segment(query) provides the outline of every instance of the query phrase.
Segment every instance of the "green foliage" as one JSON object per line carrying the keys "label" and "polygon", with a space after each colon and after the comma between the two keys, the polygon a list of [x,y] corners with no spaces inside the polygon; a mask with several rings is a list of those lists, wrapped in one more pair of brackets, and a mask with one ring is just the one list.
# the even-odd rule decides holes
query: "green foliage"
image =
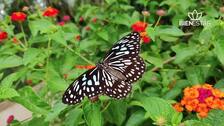
{"label": "green foliage", "polygon": [[[209,112],[208,117],[202,119],[195,116],[197,114],[186,112],[180,113],[173,110],[172,103],[179,102],[183,95],[183,88],[197,84],[210,83],[220,90],[224,91],[224,32],[223,13],[218,9],[222,5],[221,1],[215,0],[198,1],[194,0],[166,0],[162,1],[152,0],[116,0],[94,1],[86,0],[84,1],[75,1],[74,7],[68,9],[61,6],[60,14],[56,17],[46,17],[42,16],[42,9],[37,6],[32,6],[28,11],[24,11],[28,16],[25,22],[20,23],[11,21],[9,15],[6,15],[4,19],[0,21],[0,30],[8,32],[8,38],[0,41],[0,100],[4,101],[8,100],[18,103],[32,112],[32,118],[24,121],[13,121],[11,125],[16,126],[46,126],[50,125],[73,126],[99,126],[103,125],[110,126],[114,125],[119,126],[149,126],[154,125],[177,126],[185,125],[188,126],[221,126],[223,124],[223,111],[219,110],[213,110]],[[69,85],[80,75],[86,70],[79,67],[93,65],[98,63],[117,40],[131,31],[131,25],[138,21],[145,21],[148,25],[145,31],[151,39],[150,43],[141,42],[141,50],[140,54],[143,58],[147,66],[146,71],[141,79],[133,85],[132,91],[126,99],[122,100],[117,100],[104,96],[100,96],[100,100],[93,104],[89,100],[85,99],[78,105],[70,106],[65,105],[61,102],[62,94]],[[192,12],[195,8],[196,10],[203,13],[201,19],[209,24],[202,26],[180,26],[178,21],[189,21],[188,12]],[[68,11],[72,19],[66,22],[63,26],[57,24]],[[160,7],[167,13],[161,17],[156,14]],[[142,10],[149,11],[150,15],[143,15]],[[53,5],[57,5],[59,1],[54,1],[49,2]],[[81,16],[84,21],[79,21]],[[17,2],[15,3],[23,3],[23,1]],[[98,20],[93,21],[94,17]],[[18,11],[22,11],[16,7]]]}

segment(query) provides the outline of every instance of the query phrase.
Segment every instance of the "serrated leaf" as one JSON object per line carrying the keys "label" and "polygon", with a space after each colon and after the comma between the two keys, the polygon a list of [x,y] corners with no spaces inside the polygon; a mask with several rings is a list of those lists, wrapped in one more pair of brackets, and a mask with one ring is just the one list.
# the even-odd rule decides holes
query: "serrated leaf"
{"label": "serrated leaf", "polygon": [[23,60],[24,65],[26,65],[34,60],[41,52],[41,50],[36,48],[30,48],[24,53]]}
{"label": "serrated leaf", "polygon": [[14,55],[12,56],[4,57],[0,57],[0,61],[1,65],[0,66],[0,70],[7,68],[17,67],[18,66],[22,65],[22,58],[18,56]]}
{"label": "serrated leaf", "polygon": [[34,113],[40,114],[47,115],[50,108],[50,106],[41,98],[35,93],[31,87],[27,86],[22,88],[18,91],[20,95],[21,96],[12,98],[12,100],[22,105]]}
{"label": "serrated leaf", "polygon": [[50,38],[59,44],[62,44],[63,46],[67,46],[67,44],[64,33],[63,31],[58,31],[56,32],[51,35],[50,34]]}
{"label": "serrated leaf", "polygon": [[214,110],[216,109],[212,110],[209,112],[207,117],[202,120],[202,122],[209,124],[212,126],[224,126],[223,119],[224,121],[224,111],[222,110]]}
{"label": "serrated leaf", "polygon": [[17,96],[19,96],[18,92],[14,89],[13,88],[5,87],[0,87],[0,99],[4,99],[11,98]]}
{"label": "serrated leaf", "polygon": [[74,108],[73,110],[69,111],[67,116],[66,117],[65,122],[65,126],[77,126],[80,124],[78,123],[82,121],[83,110],[80,108]]}
{"label": "serrated leaf", "polygon": [[145,112],[143,110],[139,110],[135,112],[131,114],[131,115],[127,121],[125,125],[126,126],[139,126],[148,118],[145,118]]}
{"label": "serrated leaf", "polygon": [[188,120],[182,123],[184,123],[184,126],[212,126],[210,125],[205,123],[198,120]]}
{"label": "serrated leaf", "polygon": [[217,40],[213,42],[213,44],[215,48],[214,47],[214,52],[218,58],[219,60],[222,64],[223,66],[224,64],[224,40],[223,39],[221,40]]}
{"label": "serrated leaf", "polygon": [[63,110],[68,106],[62,103],[63,102],[59,102],[57,103],[53,106],[51,110],[47,115],[45,119],[46,122],[49,122],[53,120],[57,117],[58,117],[58,116],[62,110]]}
{"label": "serrated leaf", "polygon": [[153,121],[157,122],[158,120],[163,119],[165,120],[167,125],[172,124],[172,119],[175,118],[179,120],[176,120],[175,124],[179,124],[182,118],[182,114],[175,111],[172,107],[167,101],[157,97],[143,97],[139,98],[139,99],[142,104],[142,106],[146,111],[146,117],[150,117]]}
{"label": "serrated leaf", "polygon": [[97,31],[97,35],[103,39],[107,41],[109,40],[109,36],[107,31],[103,30],[98,32]]}
{"label": "serrated leaf", "polygon": [[127,107],[127,103],[124,101],[111,101],[110,105],[104,113],[105,117],[107,117],[107,118],[110,123],[113,123],[117,125],[118,126],[120,126],[124,121],[126,117]]}
{"label": "serrated leaf", "polygon": [[25,75],[28,69],[24,68],[19,70],[18,71],[11,74],[5,77],[1,82],[1,86],[7,87],[11,87],[13,83],[14,82],[18,80],[19,79],[21,79],[19,78]]}
{"label": "serrated leaf", "polygon": [[100,104],[96,103],[94,104],[88,103],[90,104],[85,105],[83,111],[84,111],[84,115],[87,123],[88,125],[89,126],[102,126],[103,124],[103,119],[100,109]]}
{"label": "serrated leaf", "polygon": [[52,92],[64,91],[67,87],[67,83],[65,81],[55,69],[52,64],[49,64],[48,68],[45,69],[48,69],[48,72],[46,76],[47,76],[46,81],[47,81],[47,85]]}
{"label": "serrated leaf", "polygon": [[33,36],[37,36],[38,32],[42,33],[46,33],[51,31],[52,33],[53,29],[55,29],[56,26],[53,25],[53,23],[46,19],[41,18],[43,19],[38,19],[31,21],[29,21],[29,25],[31,32]]}

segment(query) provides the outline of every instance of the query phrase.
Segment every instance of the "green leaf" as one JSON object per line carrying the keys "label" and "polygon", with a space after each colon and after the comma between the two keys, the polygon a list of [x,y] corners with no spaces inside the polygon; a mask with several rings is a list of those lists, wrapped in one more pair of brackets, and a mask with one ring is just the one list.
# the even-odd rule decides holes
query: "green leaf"
{"label": "green leaf", "polygon": [[28,69],[24,68],[20,70],[17,70],[17,72],[15,72],[5,77],[1,82],[1,86],[7,87],[11,87],[13,83],[14,82],[21,78],[23,75],[24,77],[27,72],[27,70]]}
{"label": "green leaf", "polygon": [[19,96],[18,92],[14,89],[13,88],[5,87],[0,87],[0,99],[4,99],[11,98],[17,96]]}
{"label": "green leaf", "polygon": [[222,38],[221,40],[217,40],[213,42],[214,48],[215,46],[214,51],[215,55],[217,56],[219,60],[222,64],[223,66],[224,64],[224,41]]}
{"label": "green leaf", "polygon": [[142,123],[148,118],[145,118],[145,112],[141,110],[139,110],[135,112],[131,114],[131,115],[127,121],[128,122],[124,125],[127,126],[138,126],[142,125]]}
{"label": "green leaf", "polygon": [[192,84],[197,84],[204,83],[205,81],[205,71],[202,70],[204,69],[198,66],[193,66],[189,67],[185,68],[186,73],[185,71],[188,81]]}
{"label": "green leaf", "polygon": [[41,50],[36,48],[29,48],[24,54],[23,61],[24,65],[26,65],[34,60],[41,52]]}
{"label": "green leaf", "polygon": [[159,57],[147,56],[147,60],[151,63],[157,67],[162,68],[163,66],[163,60],[160,58]]}
{"label": "green leaf", "polygon": [[212,126],[224,126],[223,119],[224,121],[224,111],[220,110],[214,110],[216,109],[212,110],[211,110],[206,118],[202,119],[203,122],[211,125]]}
{"label": "green leaf", "polygon": [[126,117],[127,107],[127,103],[124,101],[111,101],[110,105],[109,106],[105,112],[104,111],[104,116],[108,118],[105,118],[111,123],[113,123],[117,125],[118,126],[122,125],[122,124],[124,121]]}
{"label": "green leaf", "polygon": [[87,103],[89,104],[85,105],[83,109],[85,118],[88,126],[102,126],[103,124],[103,119],[100,109],[100,104],[96,103],[95,104]]}
{"label": "green leaf", "polygon": [[81,108],[74,108],[73,110],[69,111],[67,116],[66,117],[65,122],[65,126],[78,126],[80,121],[82,121],[82,118],[83,112]]}
{"label": "green leaf", "polygon": [[65,33],[64,32],[60,30],[61,31],[58,31],[54,33],[51,35],[50,34],[50,38],[59,44],[62,44],[63,46],[67,46],[66,38],[65,37]]}
{"label": "green leaf", "polygon": [[184,126],[210,126],[210,125],[200,121],[196,120],[188,120],[182,123],[184,123]]}
{"label": "green leaf", "polygon": [[146,32],[147,30],[147,33],[154,42],[155,40],[155,35],[156,37],[155,30],[155,29],[151,27],[147,27]]}
{"label": "green leaf", "polygon": [[172,51],[173,49],[176,53],[176,58],[174,62],[174,63],[179,64],[180,64],[188,60],[194,56],[198,53],[198,50],[194,47],[186,47],[181,45],[177,45],[173,47],[172,46]]}
{"label": "green leaf", "polygon": [[14,55],[12,56],[4,57],[0,57],[0,61],[1,65],[0,66],[0,70],[7,68],[17,67],[18,66],[22,65],[22,58],[18,56]]}
{"label": "green leaf", "polygon": [[184,32],[177,27],[175,26],[163,26],[165,25],[156,27],[155,31],[156,29],[156,35],[161,36],[159,35],[164,35],[176,37],[183,36],[184,34]]}
{"label": "green leaf", "polygon": [[43,33],[47,33],[55,31],[56,27],[52,22],[46,19],[45,19],[41,18],[43,19],[38,19],[31,21],[29,21],[29,25],[31,32],[33,36],[37,36],[37,35],[40,30],[41,35]]}
{"label": "green leaf", "polygon": [[68,106],[62,103],[63,102],[59,102],[57,103],[56,103],[48,114],[45,119],[45,121],[49,122],[53,120],[57,117],[58,117],[58,116],[62,110],[63,110]]}
{"label": "green leaf", "polygon": [[97,35],[103,39],[107,41],[109,40],[109,36],[107,31],[106,30],[102,30],[102,31],[97,32]]}
{"label": "green leaf", "polygon": [[49,126],[49,122],[42,121],[44,120],[44,119],[43,115],[42,117],[35,117],[30,120],[29,121],[24,123],[24,124],[21,125],[23,126]]}
{"label": "green leaf", "polygon": [[34,113],[40,114],[47,115],[50,108],[50,106],[41,98],[35,93],[31,87],[27,86],[22,88],[18,91],[20,95],[19,97],[14,97],[12,100],[22,105]]}
{"label": "green leaf", "polygon": [[4,74],[5,73],[0,73],[0,80],[1,80]]}
{"label": "green leaf", "polygon": [[170,124],[179,124],[182,118],[182,114],[175,111],[172,107],[167,101],[157,97],[141,97],[140,99],[139,97],[141,104],[142,102],[142,106],[146,111],[146,116],[151,118],[151,119],[157,123],[157,121],[161,120],[161,119],[165,121],[167,125]]}
{"label": "green leaf", "polygon": [[48,69],[47,78],[46,77],[47,85],[51,91],[56,92],[60,91],[64,91],[67,87],[67,83],[65,81],[55,69],[52,64],[49,64],[47,69]]}

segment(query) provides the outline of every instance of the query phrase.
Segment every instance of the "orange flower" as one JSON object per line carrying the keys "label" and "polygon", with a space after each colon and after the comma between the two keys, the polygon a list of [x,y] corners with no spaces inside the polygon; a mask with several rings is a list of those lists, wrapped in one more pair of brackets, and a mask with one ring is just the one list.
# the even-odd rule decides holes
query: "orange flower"
{"label": "orange flower", "polygon": [[213,89],[212,92],[212,94],[216,97],[220,98],[223,97],[223,93],[219,90],[217,89]]}
{"label": "orange flower", "polygon": [[49,7],[43,12],[43,16],[50,17],[54,17],[58,15],[59,11],[60,10],[56,10],[58,9],[51,7]]}
{"label": "orange flower", "polygon": [[199,102],[197,99],[192,99],[194,100],[189,100],[185,106],[188,111],[192,111],[196,109]]}
{"label": "orange flower", "polygon": [[178,112],[182,112],[183,110],[183,106],[179,103],[175,103],[173,106],[174,109]]}
{"label": "orange flower", "polygon": [[199,112],[206,112],[207,113],[209,109],[205,103],[201,103],[197,105],[197,107],[196,111]]}
{"label": "orange flower", "polygon": [[144,32],[147,26],[147,23],[139,21],[138,21],[131,26],[131,27],[134,32]]}
{"label": "orange flower", "polygon": [[92,65],[91,65],[76,65],[75,68],[80,69],[92,69],[96,67]]}
{"label": "orange flower", "polygon": [[193,88],[185,90],[186,93],[184,93],[185,96],[193,99],[193,98],[197,98],[199,95],[199,93],[197,89]]}
{"label": "orange flower", "polygon": [[26,20],[27,15],[25,13],[21,12],[13,12],[11,15],[11,20],[14,21],[22,22]]}
{"label": "orange flower", "polygon": [[224,105],[223,104],[222,100],[221,100],[217,98],[215,99],[214,100],[211,108],[217,108],[215,109],[222,108],[220,107]]}
{"label": "orange flower", "polygon": [[200,112],[199,115],[201,118],[207,117],[208,113],[209,112]]}
{"label": "orange flower", "polygon": [[141,32],[140,35],[142,37],[147,36],[147,32]]}
{"label": "orange flower", "polygon": [[212,96],[208,97],[205,99],[205,103],[209,106],[208,107],[212,108],[213,104],[213,100],[214,100]]}
{"label": "orange flower", "polygon": [[208,84],[204,84],[203,86],[202,84],[202,88],[208,89],[212,89],[213,88],[212,85]]}

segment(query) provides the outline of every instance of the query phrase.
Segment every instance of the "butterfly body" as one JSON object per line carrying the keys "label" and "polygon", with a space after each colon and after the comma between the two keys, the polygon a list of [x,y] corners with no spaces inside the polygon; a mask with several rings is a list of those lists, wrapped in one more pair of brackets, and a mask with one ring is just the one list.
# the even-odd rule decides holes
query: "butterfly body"
{"label": "butterfly body", "polygon": [[120,99],[126,97],[132,89],[131,83],[135,82],[141,77],[145,70],[145,64],[143,60],[139,55],[140,49],[140,37],[139,33],[133,32],[122,38],[111,48],[109,52],[102,61],[102,62],[97,64],[96,67],[87,71],[78,77],[67,89],[64,94],[62,99],[63,103],[68,104],[75,104],[80,102],[86,96],[91,99],[91,98],[96,97],[100,94],[103,94],[113,98]]}

